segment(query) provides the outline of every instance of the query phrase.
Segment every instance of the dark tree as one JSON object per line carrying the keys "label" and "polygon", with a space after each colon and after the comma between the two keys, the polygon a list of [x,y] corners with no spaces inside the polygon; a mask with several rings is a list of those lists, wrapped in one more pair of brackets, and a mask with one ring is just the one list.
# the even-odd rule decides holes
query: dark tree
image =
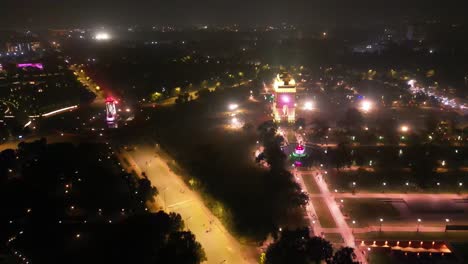
{"label": "dark tree", "polygon": [[340,124],[344,126],[348,131],[355,130],[359,130],[363,124],[364,120],[363,116],[359,110],[355,108],[349,108],[346,112],[344,117],[340,122]]}
{"label": "dark tree", "polygon": [[314,135],[319,138],[323,138],[327,133],[330,126],[329,125],[326,119],[318,117],[318,118],[313,119],[311,123],[314,129]]}
{"label": "dark tree", "polygon": [[304,229],[290,230],[285,230],[279,234],[279,239],[269,246],[266,253],[266,263],[270,264],[289,263],[301,264],[312,263],[319,263],[322,261],[328,261],[332,256],[333,251],[331,243],[319,237],[310,237],[308,228],[302,228]]}
{"label": "dark tree", "polygon": [[[195,236],[189,231],[182,231],[183,223],[177,223],[180,219],[180,215],[173,214],[169,215],[162,211],[156,213],[136,215],[131,217],[117,227],[101,234],[101,237],[94,243],[99,244],[106,244],[100,241],[107,241],[107,245],[101,245],[96,247],[105,252],[91,252],[89,257],[97,262],[94,256],[96,254],[99,258],[103,258],[105,263],[169,263],[196,264],[207,260],[205,253],[201,245],[195,240]],[[107,236],[112,236],[113,240],[109,241]],[[93,249],[96,245],[89,245]]]}
{"label": "dark tree", "polygon": [[172,232],[168,238],[167,243],[162,252],[162,257],[163,263],[171,263],[192,264],[196,264],[207,260],[206,255],[200,243],[196,242],[195,235],[188,231]]}
{"label": "dark tree", "polygon": [[336,169],[339,170],[339,168],[349,165],[351,163],[350,150],[349,146],[346,143],[342,142],[340,143],[338,143],[337,148],[334,152],[334,157],[333,155],[335,166],[336,164]]}
{"label": "dark tree", "polygon": [[309,256],[310,260],[311,260],[316,263],[320,263],[321,260],[327,260],[331,257],[333,253],[333,249],[331,243],[328,241],[320,237],[311,237],[307,242],[306,248],[308,256]]}
{"label": "dark tree", "polygon": [[396,120],[390,117],[383,117],[385,118],[381,118],[377,119],[377,124],[379,132],[379,136],[383,136],[385,141],[391,144],[396,144],[398,141],[397,135],[398,130],[398,126]]}
{"label": "dark tree", "polygon": [[298,118],[295,123],[295,128],[298,129],[302,127],[303,128],[305,128],[306,124],[305,119],[303,118]]}
{"label": "dark tree", "polygon": [[333,256],[333,258],[331,262],[333,264],[357,264],[360,262],[356,261],[355,260],[356,256],[354,252],[354,249],[349,247],[341,247]]}
{"label": "dark tree", "polygon": [[285,163],[286,159],[286,156],[282,150],[280,146],[284,139],[280,136],[276,134],[277,132],[277,125],[271,121],[268,121],[261,124],[258,128],[259,133],[261,139],[264,146],[264,152],[266,160],[270,166],[272,171],[279,171],[284,170]]}
{"label": "dark tree", "polygon": [[436,131],[439,121],[436,117],[437,116],[432,115],[428,115],[425,120],[425,123],[426,129],[428,133],[432,133],[432,132]]}
{"label": "dark tree", "polygon": [[145,177],[138,180],[137,189],[137,191],[140,196],[145,201],[149,201],[154,202],[154,196],[158,194],[157,188],[151,185],[151,181],[146,177]]}
{"label": "dark tree", "polygon": [[420,187],[425,188],[430,181],[434,179],[435,175],[435,171],[437,166],[437,162],[433,152],[434,152],[429,145],[415,145],[410,147],[408,157],[414,179]]}

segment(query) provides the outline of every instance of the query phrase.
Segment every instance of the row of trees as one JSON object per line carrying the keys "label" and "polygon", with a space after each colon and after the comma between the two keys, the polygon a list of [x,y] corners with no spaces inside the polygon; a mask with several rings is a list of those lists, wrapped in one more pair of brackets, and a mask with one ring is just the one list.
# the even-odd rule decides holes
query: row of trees
{"label": "row of trees", "polygon": [[278,126],[270,120],[261,124],[258,128],[260,138],[264,147],[264,151],[263,154],[270,168],[269,174],[272,182],[278,182],[278,187],[283,190],[278,190],[278,196],[284,196],[284,199],[292,201],[294,203],[283,203],[286,204],[290,204],[296,206],[302,206],[308,203],[308,196],[302,192],[300,186],[293,180],[293,176],[286,168],[286,163],[287,157],[281,148],[282,143],[285,139],[277,133]]}
{"label": "row of trees", "polygon": [[357,264],[356,257],[353,248],[345,247],[341,248],[334,253],[333,252],[332,244],[328,241],[320,237],[314,236],[310,237],[310,232],[308,228],[301,228],[303,229],[289,230],[284,230],[279,233],[277,239],[268,248],[265,256],[264,263],[269,264],[281,264],[285,263],[304,264],[308,264],[312,263],[319,264],[325,262],[329,264]]}
{"label": "row of trees", "polygon": [[[31,143],[20,143],[17,150],[6,150],[0,153],[0,206],[2,210],[0,217],[0,244],[9,246],[0,248],[0,255],[16,251],[38,263],[177,263],[197,264],[207,260],[204,251],[191,232],[186,230],[180,215],[172,213],[168,214],[161,211],[157,213],[146,212],[145,202],[153,200],[158,191],[146,177],[138,179],[130,174],[122,173],[118,163],[106,144],[83,144],[76,146],[70,143],[48,144],[44,139]],[[6,243],[12,236],[17,236],[13,242]]]}

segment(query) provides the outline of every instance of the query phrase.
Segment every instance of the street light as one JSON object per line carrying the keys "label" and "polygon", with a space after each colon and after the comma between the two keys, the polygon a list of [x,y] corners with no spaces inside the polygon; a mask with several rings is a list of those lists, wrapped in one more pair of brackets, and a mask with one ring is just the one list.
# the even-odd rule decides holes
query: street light
{"label": "street light", "polygon": [[352,230],[353,235],[354,234],[354,230],[356,222],[355,220],[352,220],[353,227]]}
{"label": "street light", "polygon": [[304,106],[304,110],[308,110],[309,111],[313,109],[313,102],[309,101],[305,103]]}
{"label": "street light", "polygon": [[99,32],[95,35],[95,39],[98,40],[108,40],[112,37],[108,34],[110,33],[104,32]]}
{"label": "street light", "polygon": [[404,133],[408,132],[409,131],[409,127],[407,125],[403,125],[400,127],[400,131]]}
{"label": "street light", "polygon": [[382,232],[382,224],[384,220],[385,219],[381,218],[379,219],[380,223],[380,227],[379,232]]}
{"label": "street light", "polygon": [[238,108],[238,104],[229,104],[228,107],[228,109],[232,111],[237,109]]}
{"label": "street light", "polygon": [[367,112],[369,112],[372,108],[373,106],[371,102],[366,100],[365,100],[361,102],[361,107],[360,107],[362,111]]}
{"label": "street light", "polygon": [[419,232],[419,230],[420,224],[422,220],[419,218],[417,220],[417,232]]}

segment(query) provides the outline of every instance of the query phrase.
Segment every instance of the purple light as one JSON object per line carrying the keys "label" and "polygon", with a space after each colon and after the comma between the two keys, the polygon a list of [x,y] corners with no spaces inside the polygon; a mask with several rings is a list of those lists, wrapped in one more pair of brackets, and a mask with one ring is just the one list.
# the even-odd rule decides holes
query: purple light
{"label": "purple light", "polygon": [[287,96],[282,96],[282,101],[285,103],[289,103],[290,102],[290,98]]}
{"label": "purple light", "polygon": [[22,64],[17,64],[17,67],[20,68],[32,67],[35,68],[42,70],[43,70],[43,64],[41,63],[20,63]]}

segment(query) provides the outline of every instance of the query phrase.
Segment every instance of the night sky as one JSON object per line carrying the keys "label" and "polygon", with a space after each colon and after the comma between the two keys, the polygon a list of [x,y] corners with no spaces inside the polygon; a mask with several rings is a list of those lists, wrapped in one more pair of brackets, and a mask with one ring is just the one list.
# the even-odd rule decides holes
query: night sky
{"label": "night sky", "polygon": [[0,28],[14,27],[18,28],[25,27],[37,28],[42,27],[93,26],[139,24],[143,25],[164,24],[172,24],[179,25],[213,23],[223,24],[228,23],[237,23],[247,25],[285,22],[307,24],[327,23],[332,24],[343,24],[384,22],[397,19],[417,19],[438,18],[462,21],[466,8],[463,0],[306,0],[236,0],[155,0],[151,1],[125,0],[0,0]]}

